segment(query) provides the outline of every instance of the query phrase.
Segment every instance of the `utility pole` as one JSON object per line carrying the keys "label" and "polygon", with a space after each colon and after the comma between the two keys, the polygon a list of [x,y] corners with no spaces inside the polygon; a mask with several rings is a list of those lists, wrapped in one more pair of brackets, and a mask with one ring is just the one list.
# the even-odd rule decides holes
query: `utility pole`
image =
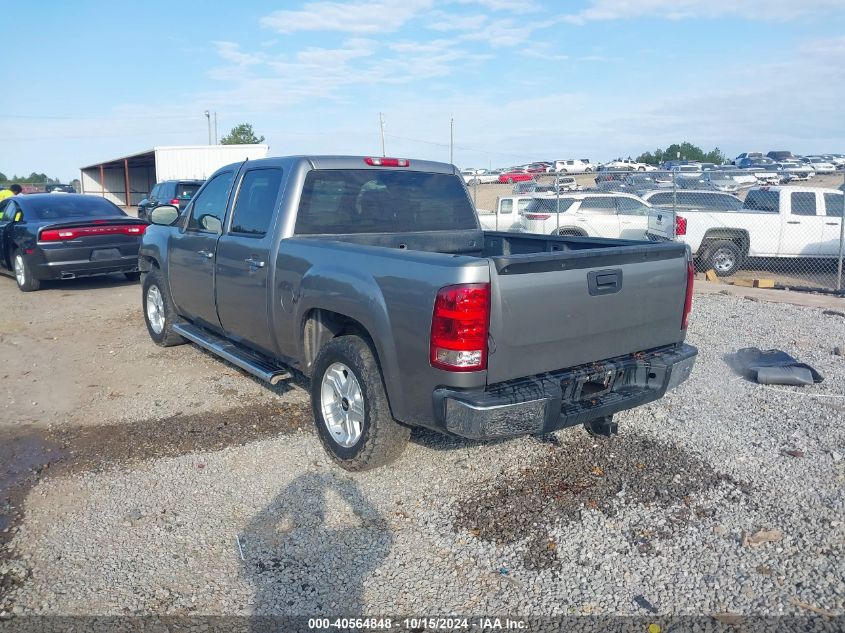
{"label": "utility pole", "polygon": [[217,113],[215,110],[214,115],[214,144],[217,145],[218,143],[218,132],[217,117]]}
{"label": "utility pole", "polygon": [[386,156],[385,144],[384,125],[384,120],[383,113],[379,112],[379,117],[380,129],[381,139],[382,157]]}
{"label": "utility pole", "polygon": [[454,119],[450,117],[450,164],[454,164],[453,155],[453,129]]}
{"label": "utility pole", "polygon": [[209,110],[205,110],[203,115],[207,118],[208,130],[208,144],[211,145],[212,143],[212,139],[211,118],[211,114]]}

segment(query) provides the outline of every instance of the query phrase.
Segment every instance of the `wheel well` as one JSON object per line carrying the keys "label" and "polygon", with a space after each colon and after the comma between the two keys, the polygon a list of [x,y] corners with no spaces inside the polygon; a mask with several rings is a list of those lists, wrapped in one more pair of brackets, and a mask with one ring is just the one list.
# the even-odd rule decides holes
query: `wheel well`
{"label": "wheel well", "polygon": [[566,236],[575,236],[586,237],[587,235],[582,229],[575,227],[564,227],[555,230],[551,235]]}
{"label": "wheel well", "polygon": [[750,244],[750,239],[747,232],[738,230],[723,230],[717,229],[715,230],[708,230],[703,238],[701,246],[699,250],[703,251],[707,248],[707,243],[719,240],[725,240],[734,242],[739,248],[743,257],[748,255]]}
{"label": "wheel well", "polygon": [[310,370],[321,348],[331,339],[339,336],[350,335],[357,335],[366,341],[370,346],[377,362],[379,362],[378,355],[374,342],[366,328],[355,319],[339,313],[323,309],[312,309],[306,315],[303,321],[302,333],[303,347],[303,371],[310,376]]}
{"label": "wheel well", "polygon": [[142,272],[148,271],[153,268],[160,269],[159,262],[154,258],[149,256],[141,255],[139,258],[139,267]]}

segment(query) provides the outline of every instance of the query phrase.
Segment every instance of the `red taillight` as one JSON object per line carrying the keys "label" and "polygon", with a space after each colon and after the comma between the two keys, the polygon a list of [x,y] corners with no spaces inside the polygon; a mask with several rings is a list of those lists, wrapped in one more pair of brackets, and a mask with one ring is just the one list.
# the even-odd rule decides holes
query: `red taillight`
{"label": "red taillight", "polygon": [[393,167],[408,167],[410,163],[408,159],[381,157],[368,157],[364,159],[365,163],[372,166]]}
{"label": "red taillight", "polygon": [[148,225],[107,225],[80,227],[75,227],[63,229],[50,229],[42,231],[39,237],[39,241],[44,242],[65,241],[72,240],[84,237],[106,235],[143,235]]}
{"label": "red taillight", "polygon": [[552,215],[548,214],[526,213],[524,215],[525,219],[538,220],[548,220]]}
{"label": "red taillight", "polygon": [[475,371],[485,369],[487,365],[487,344],[490,310],[490,284],[464,284],[444,287],[438,292],[435,302],[432,320],[430,340],[430,362],[433,367],[450,371]]}
{"label": "red taillight", "polygon": [[687,329],[692,306],[693,296],[694,274],[694,265],[692,261],[688,261],[687,272],[687,280],[685,300],[682,319],[681,327],[682,331]]}
{"label": "red taillight", "polygon": [[169,201],[170,206],[171,205],[177,206],[181,203],[180,202],[179,198],[174,198]]}
{"label": "red taillight", "polygon": [[684,217],[676,215],[675,218],[675,236],[681,236],[686,235],[687,229],[687,219]]}

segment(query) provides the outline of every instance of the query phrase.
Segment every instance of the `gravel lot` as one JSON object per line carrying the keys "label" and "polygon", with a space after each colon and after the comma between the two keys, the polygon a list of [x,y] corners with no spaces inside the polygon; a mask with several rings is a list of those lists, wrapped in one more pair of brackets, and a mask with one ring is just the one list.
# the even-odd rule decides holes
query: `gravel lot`
{"label": "gravel lot", "polygon": [[[5,367],[0,376],[3,413],[0,425],[0,498],[7,497],[0,569],[0,612],[19,614],[432,614],[455,613],[572,614],[812,614],[808,607],[845,615],[845,430],[845,359],[832,353],[834,345],[845,346],[845,318],[819,310],[716,295],[697,296],[689,340],[701,350],[692,379],[658,403],[619,415],[620,436],[596,441],[578,427],[546,437],[478,444],[418,431],[398,464],[354,477],[330,465],[314,435],[306,394],[301,383],[269,388],[189,345],[162,350],[148,341],[140,312],[140,287],[114,279],[53,285],[38,294],[20,295],[10,279],[0,278],[0,346]],[[827,380],[813,387],[762,387],[732,375],[722,357],[751,345],[781,348],[818,369]]]}

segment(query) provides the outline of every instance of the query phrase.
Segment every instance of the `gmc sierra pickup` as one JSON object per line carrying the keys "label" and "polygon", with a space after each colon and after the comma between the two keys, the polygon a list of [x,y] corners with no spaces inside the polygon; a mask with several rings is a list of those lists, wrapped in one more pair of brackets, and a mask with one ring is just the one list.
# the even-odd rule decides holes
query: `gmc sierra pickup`
{"label": "gmc sierra pickup", "polygon": [[250,161],[222,167],[206,182],[183,212],[167,205],[154,210],[140,250],[140,268],[144,273],[142,305],[150,337],[161,346],[193,342],[273,385],[295,369],[310,378],[310,393],[317,434],[330,456],[347,470],[362,470],[391,462],[401,453],[414,425],[469,438],[491,438],[543,433],[582,423],[593,433],[608,435],[616,430],[612,414],[655,400],[690,376],[697,351],[684,342],[691,305],[693,270],[688,246],[675,242],[658,243],[482,231],[460,172],[452,164],[379,157],[299,156]]}

